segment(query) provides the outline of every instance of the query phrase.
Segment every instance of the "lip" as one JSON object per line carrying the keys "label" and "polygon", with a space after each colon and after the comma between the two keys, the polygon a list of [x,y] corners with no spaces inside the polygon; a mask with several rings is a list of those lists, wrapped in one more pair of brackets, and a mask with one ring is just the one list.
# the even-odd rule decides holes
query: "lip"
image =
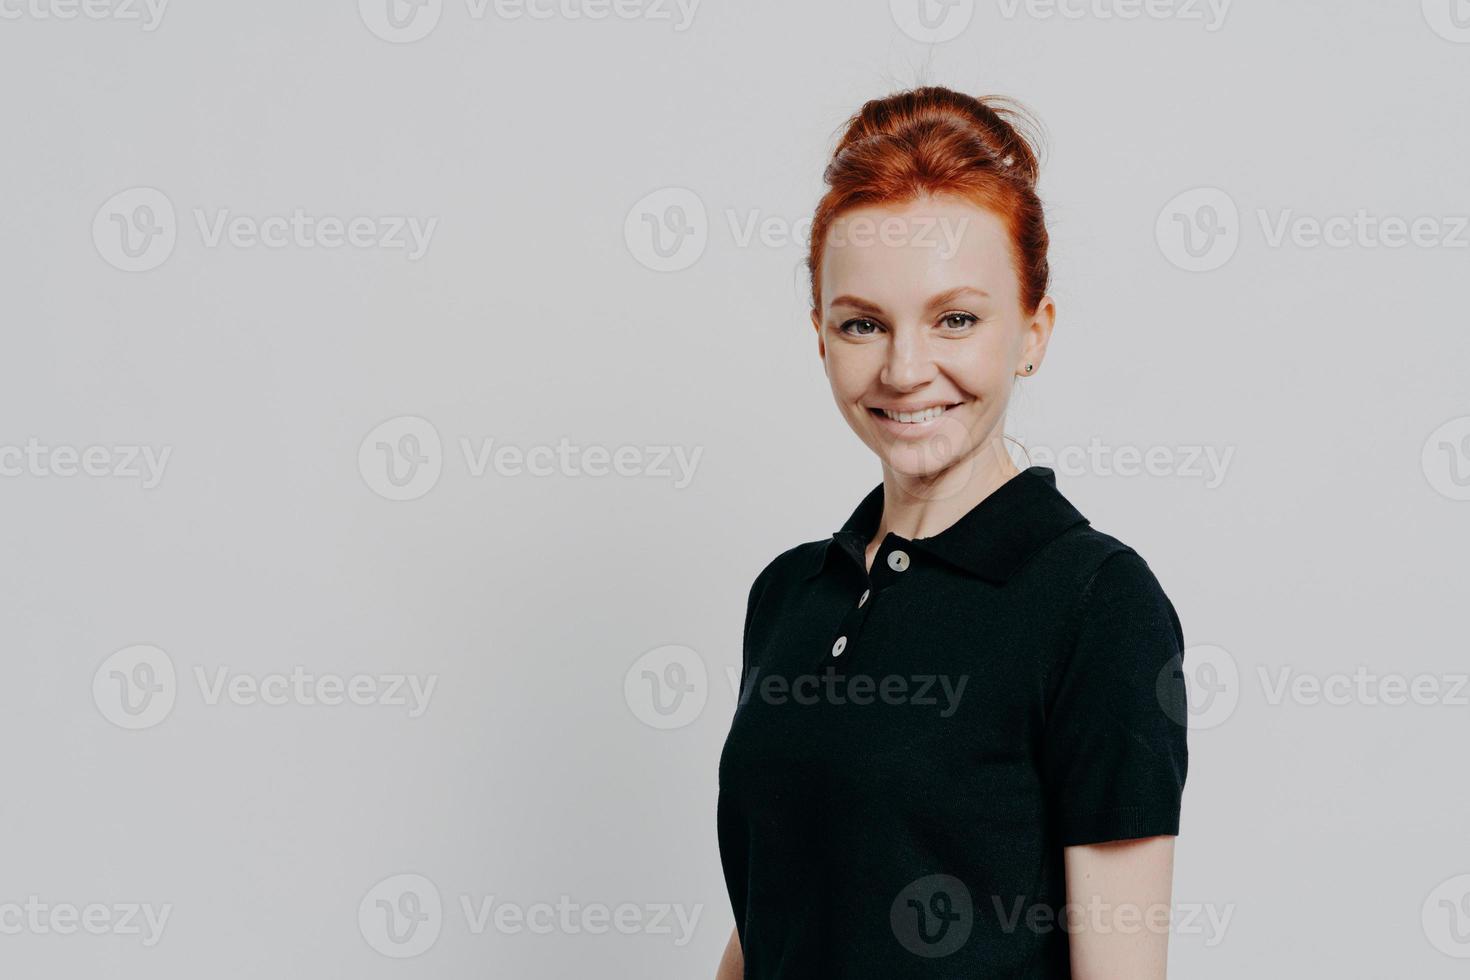
{"label": "lip", "polygon": [[962,402],[935,402],[911,406],[879,405],[864,405],[869,409],[877,409],[898,412],[916,412],[936,407],[943,407],[948,408],[957,407]]}
{"label": "lip", "polygon": [[[864,406],[870,416],[881,430],[899,439],[918,439],[926,437],[938,429],[939,425],[951,411],[965,403],[955,403],[939,402],[921,406],[907,407],[879,406]],[[937,406],[947,406],[947,411],[928,421],[916,423],[905,423],[890,419],[877,409],[886,408],[891,411],[914,412]]]}

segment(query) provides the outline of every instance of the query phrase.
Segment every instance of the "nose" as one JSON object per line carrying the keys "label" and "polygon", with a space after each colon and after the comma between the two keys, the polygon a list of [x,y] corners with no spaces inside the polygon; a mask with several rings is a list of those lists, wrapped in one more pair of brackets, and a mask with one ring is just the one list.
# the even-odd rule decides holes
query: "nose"
{"label": "nose", "polygon": [[880,379],[887,386],[895,390],[910,391],[923,386],[936,376],[937,371],[930,348],[927,332],[921,329],[898,330],[893,331]]}

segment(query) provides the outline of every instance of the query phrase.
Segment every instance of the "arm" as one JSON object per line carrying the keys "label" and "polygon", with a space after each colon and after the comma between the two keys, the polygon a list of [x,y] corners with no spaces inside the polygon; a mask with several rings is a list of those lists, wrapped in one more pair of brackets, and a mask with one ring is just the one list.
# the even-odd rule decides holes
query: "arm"
{"label": "arm", "polygon": [[1073,976],[1078,980],[1163,980],[1166,976],[1174,849],[1188,764],[1187,731],[1188,700],[1183,671],[1184,639],[1177,614],[1142,557],[1130,550],[1105,558],[1085,591],[1072,653],[1058,679],[1047,722],[1046,774],[1061,830],[1067,897],[1066,915]]}
{"label": "arm", "polygon": [[1169,835],[1068,847],[1064,849],[1070,947],[1073,980],[1165,980],[1166,975],[1175,837]]}
{"label": "arm", "polygon": [[715,980],[743,980],[744,968],[743,954],[739,940],[738,931],[733,929],[718,968]]}

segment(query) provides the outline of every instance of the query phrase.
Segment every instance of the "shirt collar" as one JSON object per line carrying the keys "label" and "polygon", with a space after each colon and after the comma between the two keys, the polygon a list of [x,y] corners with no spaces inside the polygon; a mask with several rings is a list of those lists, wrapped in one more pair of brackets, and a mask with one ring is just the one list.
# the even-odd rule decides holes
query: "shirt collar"
{"label": "shirt collar", "polygon": [[[934,536],[909,540],[913,547],[994,584],[1003,584],[1042,546],[1074,525],[1089,522],[1056,488],[1054,469],[1033,465],[1016,474],[974,506],[955,523]],[[829,556],[845,552],[865,568],[865,549],[879,526],[884,499],[882,482],[867,494],[845,522],[818,553],[807,577],[813,577],[823,569]]]}

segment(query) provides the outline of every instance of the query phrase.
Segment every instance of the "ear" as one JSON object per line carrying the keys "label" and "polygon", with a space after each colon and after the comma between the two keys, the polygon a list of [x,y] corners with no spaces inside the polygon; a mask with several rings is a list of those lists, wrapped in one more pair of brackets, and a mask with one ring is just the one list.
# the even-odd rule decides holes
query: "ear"
{"label": "ear", "polygon": [[[1021,377],[1034,377],[1040,369],[1055,324],[1056,308],[1054,300],[1048,295],[1043,297],[1025,328],[1020,360],[1015,369],[1016,374]],[[1027,364],[1032,365],[1032,370],[1027,372],[1025,368]]]}
{"label": "ear", "polygon": [[825,342],[821,327],[821,318],[819,310],[813,308],[810,312],[810,317],[817,337],[819,358],[822,359],[825,366]]}

